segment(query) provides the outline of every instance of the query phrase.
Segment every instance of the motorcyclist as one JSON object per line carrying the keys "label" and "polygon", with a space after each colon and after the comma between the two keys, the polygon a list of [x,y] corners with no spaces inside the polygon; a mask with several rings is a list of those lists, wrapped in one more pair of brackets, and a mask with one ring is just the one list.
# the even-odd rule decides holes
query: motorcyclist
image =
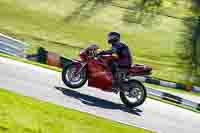
{"label": "motorcyclist", "polygon": [[120,41],[121,36],[120,33],[116,32],[110,32],[108,35],[108,44],[111,44],[112,45],[112,49],[100,52],[99,54],[101,55],[108,54],[116,54],[118,57],[118,59],[112,62],[114,63],[111,64],[111,69],[114,76],[115,74],[115,79],[116,77],[116,72],[121,68],[127,68],[131,66],[132,62],[132,57],[129,49],[127,45],[121,42]]}

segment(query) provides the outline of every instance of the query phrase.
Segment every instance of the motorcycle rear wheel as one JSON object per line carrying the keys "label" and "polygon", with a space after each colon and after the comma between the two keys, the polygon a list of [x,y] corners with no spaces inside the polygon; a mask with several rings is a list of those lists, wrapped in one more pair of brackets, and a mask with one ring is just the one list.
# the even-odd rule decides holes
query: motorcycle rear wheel
{"label": "motorcycle rear wheel", "polygon": [[[120,97],[122,101],[126,106],[130,108],[134,108],[143,104],[144,103],[147,96],[147,93],[145,88],[142,84],[142,83],[136,80],[132,80],[130,81],[129,81],[125,83],[123,83],[121,90],[122,90],[124,91],[120,91]],[[134,98],[135,100],[136,101],[132,101]],[[130,99],[132,98],[132,100]]]}
{"label": "motorcycle rear wheel", "polygon": [[75,76],[75,73],[79,71],[79,69],[76,69],[80,67],[76,66],[80,64],[71,64],[66,66],[65,66],[62,72],[62,79],[65,85],[73,89],[77,89],[82,87],[87,81],[87,72],[85,68],[82,68],[84,69],[80,72],[81,73]]}

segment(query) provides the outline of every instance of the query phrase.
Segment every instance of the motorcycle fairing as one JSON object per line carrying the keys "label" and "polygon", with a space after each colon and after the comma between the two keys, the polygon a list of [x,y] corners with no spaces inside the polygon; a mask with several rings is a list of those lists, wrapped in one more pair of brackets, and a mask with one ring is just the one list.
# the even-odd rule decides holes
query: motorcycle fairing
{"label": "motorcycle fairing", "polygon": [[88,63],[88,72],[89,70],[88,77],[88,86],[99,88],[105,91],[112,91],[112,85],[113,79],[112,72],[111,72],[107,69],[103,63],[96,59],[92,60],[91,59]]}

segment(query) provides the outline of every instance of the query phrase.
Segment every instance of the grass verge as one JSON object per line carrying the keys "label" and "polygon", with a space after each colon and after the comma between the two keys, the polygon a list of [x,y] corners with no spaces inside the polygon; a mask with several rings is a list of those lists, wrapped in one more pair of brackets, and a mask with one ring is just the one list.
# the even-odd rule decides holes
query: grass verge
{"label": "grass verge", "polygon": [[7,133],[42,133],[81,133],[108,133],[106,132],[113,133],[121,132],[128,133],[153,133],[144,129],[129,126],[125,125],[109,120],[93,116],[86,113],[79,112],[71,109],[69,109],[49,103],[33,99],[29,97],[21,96],[17,94],[7,91],[3,89],[0,89],[0,132]]}

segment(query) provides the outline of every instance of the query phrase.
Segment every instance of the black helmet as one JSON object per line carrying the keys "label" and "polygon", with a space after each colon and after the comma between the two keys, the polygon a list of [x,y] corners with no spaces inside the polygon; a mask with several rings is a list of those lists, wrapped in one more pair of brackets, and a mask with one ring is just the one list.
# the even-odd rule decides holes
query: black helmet
{"label": "black helmet", "polygon": [[119,41],[120,41],[120,35],[121,37],[120,33],[116,32],[110,32],[108,35],[108,43],[113,44],[111,43],[115,43]]}

